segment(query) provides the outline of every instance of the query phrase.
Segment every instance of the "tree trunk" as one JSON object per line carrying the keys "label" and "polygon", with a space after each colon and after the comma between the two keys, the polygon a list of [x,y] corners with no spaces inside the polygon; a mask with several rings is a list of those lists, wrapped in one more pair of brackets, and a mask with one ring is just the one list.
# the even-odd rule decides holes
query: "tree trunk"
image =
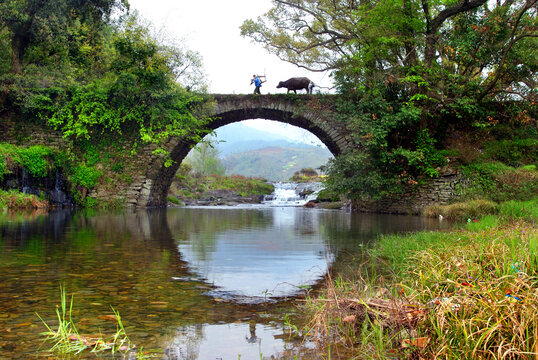
{"label": "tree trunk", "polygon": [[12,48],[11,67],[10,72],[14,74],[20,74],[22,70],[22,60],[26,46],[25,43],[27,43],[24,38],[24,35],[20,34],[14,34],[12,41]]}

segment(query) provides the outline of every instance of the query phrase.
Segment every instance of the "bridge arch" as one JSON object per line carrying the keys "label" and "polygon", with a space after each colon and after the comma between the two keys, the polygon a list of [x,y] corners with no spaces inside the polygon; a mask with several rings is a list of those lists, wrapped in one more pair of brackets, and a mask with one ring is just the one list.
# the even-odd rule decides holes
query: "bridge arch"
{"label": "bridge arch", "polygon": [[[335,120],[333,108],[336,95],[293,95],[279,94],[277,95],[213,95],[216,102],[213,113],[214,120],[205,125],[206,130],[215,130],[220,127],[236,122],[252,119],[262,119],[278,121],[302,128],[317,136],[327,147],[335,157],[351,147],[349,133],[343,122]],[[167,194],[174,176],[180,164],[187,155],[196,142],[192,140],[172,139],[167,147],[175,163],[169,167],[165,167],[162,159],[154,158],[149,165],[146,177],[137,188],[141,190],[135,204],[140,207],[153,206],[165,206],[167,202]]]}

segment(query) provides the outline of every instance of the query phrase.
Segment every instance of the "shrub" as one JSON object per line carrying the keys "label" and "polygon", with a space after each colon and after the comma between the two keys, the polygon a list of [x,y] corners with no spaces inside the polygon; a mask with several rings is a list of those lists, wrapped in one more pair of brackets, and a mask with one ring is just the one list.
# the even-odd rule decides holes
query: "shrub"
{"label": "shrub", "polygon": [[484,154],[487,158],[502,162],[511,166],[519,166],[527,164],[538,163],[538,140],[534,138],[530,138],[528,139],[513,139],[487,142],[484,146]]}
{"label": "shrub", "polygon": [[39,198],[34,195],[21,193],[13,190],[9,191],[0,190],[0,208],[9,209],[43,209],[48,207],[48,201]]}
{"label": "shrub", "polygon": [[514,168],[498,162],[485,162],[469,165],[464,167],[463,172],[466,178],[470,180],[470,184],[464,190],[464,196],[472,198],[483,198],[499,202],[511,200],[526,200],[532,198],[538,191],[538,173],[535,166],[532,165],[519,168]]}
{"label": "shrub", "polygon": [[82,163],[75,166],[71,175],[70,180],[75,187],[81,186],[90,189],[94,187],[97,183],[97,181],[102,175],[101,171],[95,168]]}
{"label": "shrub", "polygon": [[183,206],[184,204],[175,196],[167,196],[167,201],[174,204],[179,206]]}
{"label": "shrub", "polygon": [[40,145],[25,147],[19,147],[6,143],[0,144],[0,181],[6,174],[10,173],[14,166],[18,165],[25,169],[30,175],[37,177],[46,177],[56,166],[55,159],[58,154],[58,152],[52,148]]}

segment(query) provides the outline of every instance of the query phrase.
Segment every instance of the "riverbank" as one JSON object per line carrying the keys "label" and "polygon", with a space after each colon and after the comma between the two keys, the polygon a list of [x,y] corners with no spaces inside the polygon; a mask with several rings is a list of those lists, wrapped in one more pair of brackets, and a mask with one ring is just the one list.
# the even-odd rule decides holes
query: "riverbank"
{"label": "riverbank", "polygon": [[21,193],[17,191],[13,190],[9,191],[5,191],[0,189],[0,210],[26,210],[45,209],[49,208],[49,203],[46,199],[41,199],[33,194],[29,194]]}
{"label": "riverbank", "polygon": [[265,179],[244,177],[239,175],[227,176],[214,175],[208,176],[196,176],[191,173],[191,168],[183,164],[175,176],[167,197],[169,204],[177,206],[190,205],[210,206],[213,205],[231,205],[257,203],[261,203],[263,196],[271,194],[274,190],[274,186],[268,183]]}
{"label": "riverbank", "polygon": [[326,288],[319,295],[307,299],[301,307],[311,319],[302,333],[307,333],[324,349],[336,355],[341,352],[350,353],[353,358],[383,358],[406,359],[433,358],[456,359],[514,359],[538,357],[538,241],[537,215],[538,200],[499,205],[497,214],[470,218],[450,231],[422,232],[413,234],[384,236],[358,260],[346,275],[339,275],[335,278],[328,277]]}

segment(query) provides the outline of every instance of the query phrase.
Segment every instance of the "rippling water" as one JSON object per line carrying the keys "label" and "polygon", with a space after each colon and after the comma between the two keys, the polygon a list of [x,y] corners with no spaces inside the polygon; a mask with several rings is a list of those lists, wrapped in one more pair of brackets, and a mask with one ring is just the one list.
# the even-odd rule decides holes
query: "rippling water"
{"label": "rippling water", "polygon": [[160,358],[171,359],[238,359],[252,359],[293,356],[302,352],[299,345],[287,340],[283,326],[284,314],[296,311],[285,299],[300,294],[302,286],[316,283],[333,263],[341,265],[343,254],[360,252],[381,233],[438,227],[438,222],[415,217],[370,215],[287,207],[188,208],[132,212],[96,213],[61,211],[39,216],[16,216],[0,215],[0,359],[15,359],[35,358],[51,346],[43,343],[40,333],[46,330],[36,312],[50,324],[55,325],[55,310],[60,301],[59,288],[62,284],[74,298],[73,318],[81,334],[113,333],[116,326],[102,315],[112,314],[111,306],[120,313],[127,332],[134,343]]}

